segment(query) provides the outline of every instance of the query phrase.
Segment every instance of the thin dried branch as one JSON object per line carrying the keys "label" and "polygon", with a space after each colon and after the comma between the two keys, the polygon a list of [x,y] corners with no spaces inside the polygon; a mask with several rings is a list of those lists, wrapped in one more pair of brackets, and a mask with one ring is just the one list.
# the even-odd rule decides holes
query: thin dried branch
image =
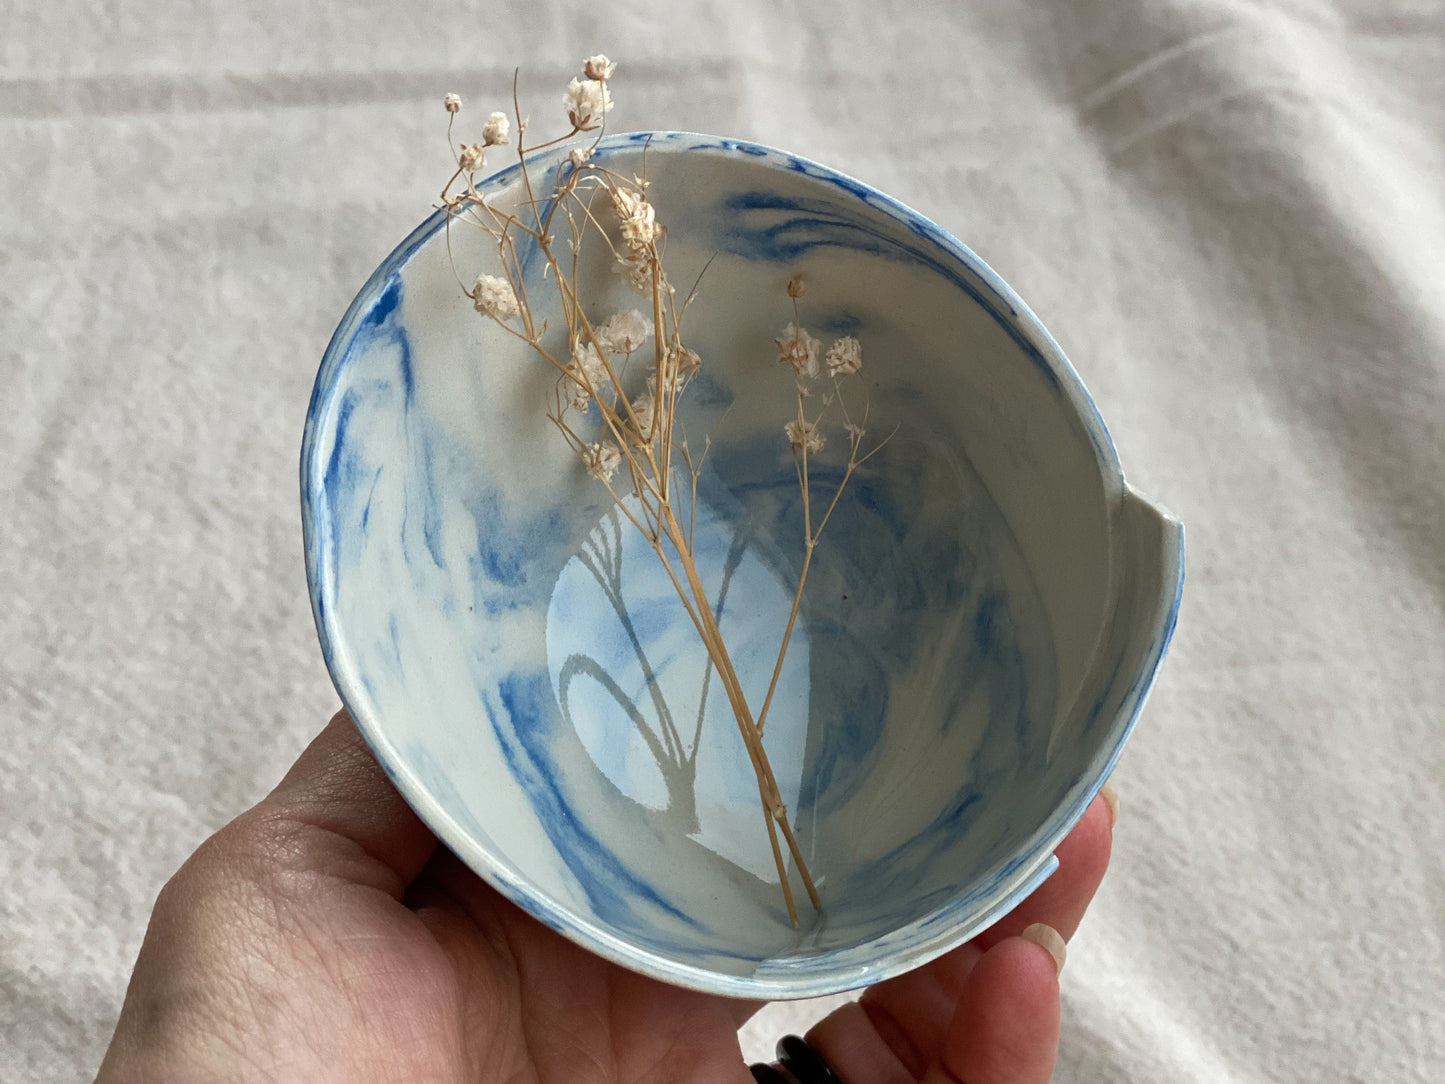
{"label": "thin dried branch", "polygon": [[[796,390],[793,419],[783,428],[794,453],[802,507],[804,553],[792,605],[761,711],[753,715],[719,624],[724,585],[715,610],[698,568],[695,546],[700,477],[712,444],[710,436],[695,460],[679,416],[681,399],[702,362],[684,341],[683,325],[716,254],[702,268],[681,303],[665,269],[667,231],[649,197],[648,149],[644,144],[641,176],[627,177],[595,159],[612,105],[607,83],[615,65],[598,55],[567,88],[567,133],[529,147],[518,92],[519,72],[512,80],[512,110],[516,123],[516,153],[523,192],[507,210],[484,198],[473,177],[487,148],[507,141],[506,117],[493,113],[480,143],[457,149],[451,128],[461,100],[448,94],[448,144],[456,168],[440,194],[446,210],[447,252],[454,276],[478,309],[545,359],[557,372],[545,414],[580,465],[602,483],[621,517],[641,534],[655,554],[708,655],[707,679],[716,671],[755,773],[769,841],[790,921],[799,921],[787,864],[792,864],[815,909],[822,906],[761,739],[800,613],[804,591],[818,541],[856,470],[892,437],[862,453],[870,404],[855,425],[838,378],[858,372],[862,356],[856,339],[837,339],[825,360],[834,386],[814,418],[807,417],[805,400],[820,372],[820,344],[799,324],[803,281],[796,277],[788,283],[794,321],[778,341],[780,359],[791,366]],[[588,313],[580,281],[582,249],[594,235],[600,238],[631,288],[650,296],[652,351],[644,395],[629,395],[632,356],[642,342],[640,313],[598,324]],[[831,404],[837,401],[848,437],[848,459],[841,479],[816,525],[809,459],[824,448],[823,426]],[[482,276],[469,290],[456,266],[450,231],[453,217],[480,229],[494,240],[502,277]],[[541,280],[554,286],[566,329],[565,351],[547,347],[548,321],[538,320],[517,238],[530,238],[541,258]],[[592,138],[559,162],[548,195],[538,195],[531,165],[539,152],[551,151],[585,133]],[[559,261],[552,232],[559,210],[566,221],[569,257]],[[617,223],[605,222],[595,205],[600,192],[610,204]]]}

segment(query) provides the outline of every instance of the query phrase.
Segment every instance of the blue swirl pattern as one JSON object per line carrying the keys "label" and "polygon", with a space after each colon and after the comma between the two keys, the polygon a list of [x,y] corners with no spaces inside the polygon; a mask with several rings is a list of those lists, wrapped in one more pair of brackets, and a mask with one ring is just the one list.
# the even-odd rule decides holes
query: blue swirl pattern
{"label": "blue swirl pattern", "polygon": [[[541,416],[551,381],[524,349],[470,312],[453,273],[442,216],[430,218],[375,272],[339,326],[318,373],[302,451],[302,491],[309,585],[325,658],[343,699],[397,786],[447,844],[500,891],[551,927],[623,965],[691,987],[750,997],[808,997],[877,981],[942,953],[993,921],[1053,870],[1052,849],[1082,813],[1117,758],[1167,646],[1182,586],[1182,526],[1128,489],[1104,426],[1073,370],[1031,312],[978,258],[938,227],[857,181],[779,151],[700,135],[644,133],[605,139],[597,159],[622,172],[645,172],[666,225],[670,273],[679,284],[708,266],[686,338],[705,360],[683,416],[695,447],[712,440],[692,516],[697,559],[750,703],[762,703],[802,557],[804,508],[781,423],[792,413],[791,381],[770,361],[771,338],[791,316],[781,285],[797,270],[809,281],[803,323],[863,340],[871,427],[888,442],[849,483],[822,538],[764,739],[825,906],[795,931],[786,919],[747,756],[706,654],[649,547],[575,463]],[[811,472],[813,502],[828,501],[842,478],[841,431]],[[605,265],[583,266],[601,315],[633,305]],[[485,265],[487,246],[453,227],[450,246],[459,267]],[[540,259],[527,259],[534,304],[546,316]],[[517,198],[512,170],[487,183],[491,199]]]}

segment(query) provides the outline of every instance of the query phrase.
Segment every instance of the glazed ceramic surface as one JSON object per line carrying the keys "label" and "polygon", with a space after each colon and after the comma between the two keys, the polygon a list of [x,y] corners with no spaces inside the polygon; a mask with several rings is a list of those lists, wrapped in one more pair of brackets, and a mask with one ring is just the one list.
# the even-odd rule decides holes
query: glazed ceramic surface
{"label": "glazed ceramic surface", "polygon": [[[787,921],[749,762],[707,655],[653,554],[543,418],[554,376],[532,353],[472,310],[452,270],[440,214],[422,225],[372,276],[342,321],[320,368],[306,430],[301,468],[309,582],[325,657],[345,703],[400,790],[450,848],[514,902],[567,936],[626,966],[690,987],[752,997],[804,997],[860,986],[920,964],[979,932],[1052,872],[1052,849],[1079,817],[1116,759],[1167,645],[1182,583],[1182,527],[1128,489],[1103,424],[1073,370],[1025,304],[974,255],[937,226],[856,181],[784,153],[715,138],[677,133],[608,137],[596,160],[622,173],[646,173],[667,237],[668,272],[685,289],[711,260],[684,331],[704,364],[681,409],[693,445],[712,438],[696,506],[696,556],[749,701],[758,705],[767,686],[804,549],[799,484],[782,426],[793,410],[791,376],[778,366],[773,340],[792,316],[783,285],[797,272],[808,282],[801,322],[818,336],[855,335],[862,343],[873,434],[894,436],[850,483],[821,541],[764,740],[825,907],[794,930]],[[640,305],[596,246],[581,270],[594,319]],[[496,270],[481,232],[451,227],[452,253],[465,279]],[[813,463],[814,492],[831,494],[842,473],[839,432]],[[535,253],[527,264],[533,304],[563,327]],[[519,197],[515,170],[484,187],[502,205]],[[555,159],[533,173],[549,191]]]}

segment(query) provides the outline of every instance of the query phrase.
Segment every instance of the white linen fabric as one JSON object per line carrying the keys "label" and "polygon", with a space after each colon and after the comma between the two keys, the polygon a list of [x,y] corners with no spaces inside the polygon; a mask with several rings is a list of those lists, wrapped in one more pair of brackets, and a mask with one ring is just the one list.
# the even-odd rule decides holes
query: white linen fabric
{"label": "white linen fabric", "polygon": [[[1191,570],[1175,646],[1115,778],[1123,800],[1112,871],[1075,942],[1065,974],[1060,1081],[1436,1081],[1445,1077],[1445,739],[1445,9],[1435,0],[972,0],[890,0],[461,4],[258,0],[134,3],[0,1],[0,594],[0,1080],[83,1079],[98,1067],[157,889],[200,840],[265,792],[336,705],[313,633],[302,564],[295,463],[312,378],[330,331],[368,272],[426,214],[447,169],[441,94],[462,92],[472,118],[504,103],[514,64],[533,118],[561,117],[561,87],[583,55],[601,50],[619,60],[613,127],[694,129],[775,144],[844,170],[900,198],[958,234],[1024,295],[1068,351],[1112,430],[1131,481],[1186,520]],[[823,1011],[812,1003],[770,1007],[742,1035],[750,1057]]]}

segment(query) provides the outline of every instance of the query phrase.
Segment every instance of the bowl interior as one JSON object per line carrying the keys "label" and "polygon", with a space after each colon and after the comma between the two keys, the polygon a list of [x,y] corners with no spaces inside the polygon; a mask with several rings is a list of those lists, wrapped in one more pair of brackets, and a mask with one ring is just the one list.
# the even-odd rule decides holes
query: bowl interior
{"label": "bowl interior", "polygon": [[[796,997],[859,985],[950,948],[1047,872],[1049,850],[1103,776],[1158,658],[1129,642],[1119,523],[1127,495],[1104,430],[1067,363],[1010,290],[942,232],[864,186],[781,153],[695,136],[611,137],[598,152],[609,169],[646,174],[667,236],[668,273],[685,290],[707,265],[684,335],[704,361],[681,411],[694,453],[710,440],[694,510],[696,559],[753,710],[766,693],[803,555],[803,508],[794,460],[781,430],[794,408],[791,377],[777,365],[773,340],[793,315],[783,285],[797,272],[807,281],[800,321],[817,336],[856,335],[865,352],[851,407],[868,400],[868,442],[888,441],[848,482],[815,552],[797,627],[765,727],[765,743],[825,906],[793,930],[786,917],[752,772],[720,683],[658,559],[543,417],[555,379],[534,354],[472,311],[455,276],[497,270],[480,231],[425,225],[376,272],[339,328],[319,375],[302,461],[309,574],[327,662],[346,703],[403,792],[448,844],[486,878],[541,919],[609,957],[673,981],[728,993]],[[648,305],[625,288],[597,244],[581,267],[592,317]],[[830,445],[811,462],[813,514],[842,481],[845,439],[835,412]],[[534,306],[563,326],[534,253],[527,278]],[[512,173],[488,185],[498,202],[518,196]]]}

